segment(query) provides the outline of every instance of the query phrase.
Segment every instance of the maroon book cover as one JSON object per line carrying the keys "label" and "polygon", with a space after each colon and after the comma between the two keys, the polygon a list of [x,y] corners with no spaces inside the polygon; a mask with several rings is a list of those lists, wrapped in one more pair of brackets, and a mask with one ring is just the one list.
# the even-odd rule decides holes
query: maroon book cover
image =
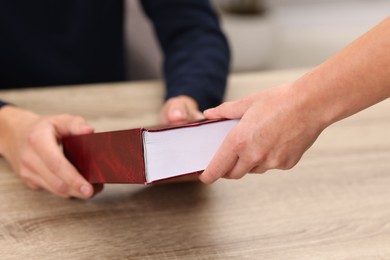
{"label": "maroon book cover", "polygon": [[142,131],[148,131],[152,132],[159,131],[163,131],[185,127],[191,127],[214,122],[222,120],[205,120],[197,122],[178,126],[163,126],[114,131],[72,136],[67,137],[62,140],[64,153],[67,158],[90,183],[125,183],[146,184],[144,153]]}
{"label": "maroon book cover", "polygon": [[126,130],[71,136],[63,139],[63,146],[65,155],[69,160],[90,183],[146,183],[143,153],[142,134],[142,128],[136,129]]}

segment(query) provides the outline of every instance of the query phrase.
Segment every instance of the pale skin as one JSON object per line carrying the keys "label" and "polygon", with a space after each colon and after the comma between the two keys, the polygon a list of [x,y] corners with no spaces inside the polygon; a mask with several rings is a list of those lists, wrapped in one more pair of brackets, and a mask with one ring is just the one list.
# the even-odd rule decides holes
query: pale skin
{"label": "pale skin", "polygon": [[[60,115],[44,116],[39,115],[25,109],[15,106],[4,106],[0,111],[0,154],[6,158],[13,170],[24,182],[29,187],[33,189],[41,189],[46,190],[58,196],[65,198],[75,197],[81,199],[88,199],[94,196],[98,192],[102,190],[103,186],[99,185],[94,186],[86,181],[82,176],[65,157],[60,147],[60,141],[64,136],[91,133],[95,130],[82,117],[64,114]],[[198,110],[197,102],[189,96],[179,96],[167,100],[161,109],[160,118],[161,123],[166,124],[178,124],[198,120],[204,118],[203,114]]]}
{"label": "pale skin", "polygon": [[390,97],[390,18],[388,18],[335,55],[294,82],[265,90],[235,101],[227,102],[217,107],[204,111],[205,116],[210,119],[221,118],[241,118],[239,124],[230,132],[204,172],[198,176],[202,182],[209,184],[221,178],[239,179],[248,173],[263,173],[271,169],[289,169],[296,165],[303,155],[312,145],[321,133],[330,125]]}

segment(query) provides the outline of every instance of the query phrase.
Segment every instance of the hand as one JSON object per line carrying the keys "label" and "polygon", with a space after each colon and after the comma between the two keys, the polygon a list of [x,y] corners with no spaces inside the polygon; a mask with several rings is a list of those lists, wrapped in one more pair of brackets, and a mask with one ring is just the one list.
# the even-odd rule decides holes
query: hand
{"label": "hand", "polygon": [[204,115],[198,110],[198,105],[196,101],[191,97],[182,95],[168,99],[163,106],[160,113],[160,123],[165,124],[182,124],[199,120],[204,119]]}
{"label": "hand", "polygon": [[79,134],[92,133],[93,129],[80,117],[68,115],[59,115],[43,117],[28,111],[12,106],[5,106],[0,111],[0,120],[1,124],[0,133],[0,151],[11,165],[14,170],[31,189],[44,189],[49,191],[54,194],[64,198],[74,197],[85,199],[92,197],[95,193],[101,190],[102,186],[94,188],[91,184],[87,182],[73,166],[64,156],[59,145],[61,138],[66,136]]}
{"label": "hand", "polygon": [[314,142],[325,127],[320,124],[318,119],[311,111],[309,106],[304,105],[303,100],[296,91],[291,90],[292,85],[285,85],[269,89],[233,102],[227,102],[217,107],[203,112],[208,119],[223,118],[241,118],[240,122],[228,135],[206,169],[199,177],[202,182],[209,184],[221,177],[235,179],[241,178],[247,173],[263,173],[270,169],[290,169],[298,162],[303,154]]}

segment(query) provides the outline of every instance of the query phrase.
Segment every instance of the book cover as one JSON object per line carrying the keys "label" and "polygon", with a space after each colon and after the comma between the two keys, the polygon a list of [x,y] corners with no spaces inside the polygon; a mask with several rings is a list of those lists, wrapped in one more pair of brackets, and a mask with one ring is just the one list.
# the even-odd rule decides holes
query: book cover
{"label": "book cover", "polygon": [[204,169],[230,129],[236,124],[239,120],[206,120],[177,126],[164,126],[140,128],[96,133],[66,137],[62,141],[64,153],[67,158],[90,183],[126,183],[143,184],[183,175],[199,172]]}

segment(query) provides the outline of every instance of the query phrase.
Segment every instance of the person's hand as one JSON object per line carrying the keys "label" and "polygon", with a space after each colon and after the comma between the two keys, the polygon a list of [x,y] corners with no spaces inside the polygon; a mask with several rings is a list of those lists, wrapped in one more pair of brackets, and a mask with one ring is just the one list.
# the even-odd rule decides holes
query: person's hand
{"label": "person's hand", "polygon": [[91,197],[97,192],[101,190],[103,186],[98,186],[94,187],[83,178],[80,174],[64,156],[59,144],[62,137],[79,134],[92,133],[93,129],[81,117],[68,115],[56,115],[43,117],[23,109],[11,106],[5,106],[0,111],[0,152],[8,161],[13,169],[30,188],[35,189],[44,189],[49,191],[54,194],[64,198],[74,197],[83,199],[87,199]]}
{"label": "person's hand", "polygon": [[[197,102],[191,97],[182,95],[168,99],[163,106],[160,112],[160,123],[166,125],[175,125],[182,124],[204,119],[204,115],[199,110]],[[183,182],[188,181],[197,181],[198,179],[197,175],[187,175],[189,176],[178,177],[162,181],[161,183]]]}
{"label": "person's hand", "polygon": [[169,124],[174,125],[187,123],[199,120],[204,119],[204,115],[199,111],[197,102],[191,97],[182,95],[168,99],[163,106],[160,112],[160,124]]}
{"label": "person's hand", "polygon": [[204,113],[207,119],[226,118],[242,118],[237,126],[229,133],[204,172],[198,176],[202,182],[209,184],[221,177],[235,179],[241,178],[247,173],[263,173],[270,169],[290,169],[298,162],[303,154],[314,142],[325,127],[319,121],[316,114],[310,109],[314,104],[306,105],[307,101],[291,89],[291,85],[283,85],[248,96],[237,101],[227,102],[215,108],[207,110]]}

